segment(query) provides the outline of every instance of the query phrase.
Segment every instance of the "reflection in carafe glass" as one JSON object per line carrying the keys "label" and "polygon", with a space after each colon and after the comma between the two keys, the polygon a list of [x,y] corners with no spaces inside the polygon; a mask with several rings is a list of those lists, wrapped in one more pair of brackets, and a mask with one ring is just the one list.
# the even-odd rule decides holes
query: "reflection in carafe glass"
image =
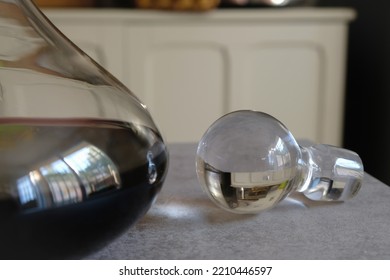
{"label": "reflection in carafe glass", "polygon": [[[145,211],[143,204],[149,205],[160,188],[167,160],[166,151],[158,135],[149,129],[129,124],[105,121],[85,120],[60,121],[56,120],[14,120],[0,123],[2,141],[0,145],[0,194],[0,219],[2,226],[0,233],[0,240],[19,240],[20,244],[3,244],[1,255],[16,250],[28,255],[28,250],[40,244],[43,256],[49,251],[54,250],[60,253],[70,242],[74,246],[88,246],[88,234],[99,235],[99,227],[113,227],[109,231],[109,235],[116,235],[119,228],[126,226],[130,220],[135,219]],[[77,227],[81,236],[73,235],[63,236],[71,233]],[[77,212],[83,208],[84,212]]]}
{"label": "reflection in carafe glass", "polygon": [[0,259],[34,259],[79,258],[103,246],[132,225],[149,209],[162,185],[167,171],[168,152],[157,128],[145,105],[128,89],[78,48],[58,31],[30,0],[0,0]]}

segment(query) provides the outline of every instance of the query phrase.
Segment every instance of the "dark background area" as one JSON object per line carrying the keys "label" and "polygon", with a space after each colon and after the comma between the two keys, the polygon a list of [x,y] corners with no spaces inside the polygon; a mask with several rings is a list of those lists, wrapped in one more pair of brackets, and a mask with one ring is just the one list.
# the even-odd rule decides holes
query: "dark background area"
{"label": "dark background area", "polygon": [[358,17],[350,24],[348,48],[346,95],[344,142],[344,147],[353,150],[359,154],[363,161],[366,172],[374,176],[390,186],[390,89],[390,0],[348,0],[330,1],[323,0],[317,2],[319,6],[329,6],[333,7],[342,6],[355,8]]}

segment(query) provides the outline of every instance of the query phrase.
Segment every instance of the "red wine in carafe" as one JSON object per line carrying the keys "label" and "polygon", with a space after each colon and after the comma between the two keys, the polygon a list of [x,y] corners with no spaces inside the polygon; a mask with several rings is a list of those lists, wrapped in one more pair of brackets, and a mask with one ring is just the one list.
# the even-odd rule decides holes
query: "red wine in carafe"
{"label": "red wine in carafe", "polygon": [[106,120],[84,119],[61,120],[49,119],[2,119],[0,126],[0,258],[14,259],[25,258],[49,259],[56,258],[78,258],[94,250],[127,228],[148,210],[160,188],[166,172],[168,155],[159,133],[149,128],[138,124]]}

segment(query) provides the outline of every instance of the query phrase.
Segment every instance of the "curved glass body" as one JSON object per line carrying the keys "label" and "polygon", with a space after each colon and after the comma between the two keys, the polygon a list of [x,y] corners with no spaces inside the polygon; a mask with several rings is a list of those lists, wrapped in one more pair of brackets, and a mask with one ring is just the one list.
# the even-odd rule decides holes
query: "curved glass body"
{"label": "curved glass body", "polygon": [[131,225],[148,210],[160,189],[165,177],[168,163],[168,152],[159,132],[146,108],[132,93],[61,34],[30,1],[0,0],[0,225],[0,259],[59,258],[77,258],[99,247]]}
{"label": "curved glass body", "polygon": [[342,201],[355,196],[361,186],[364,174],[362,161],[357,154],[351,151],[326,145],[316,145],[309,147],[300,147],[290,132],[281,122],[269,115],[261,112],[249,111],[236,111],[222,117],[212,124],[200,141],[197,150],[197,172],[199,180],[204,190],[217,205],[226,210],[237,213],[256,213],[271,208],[293,191],[302,192],[308,199],[323,201]]}

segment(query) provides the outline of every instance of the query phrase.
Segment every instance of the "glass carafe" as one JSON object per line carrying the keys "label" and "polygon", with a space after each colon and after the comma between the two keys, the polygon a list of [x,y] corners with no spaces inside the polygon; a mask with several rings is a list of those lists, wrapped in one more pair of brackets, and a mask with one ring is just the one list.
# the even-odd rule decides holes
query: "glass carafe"
{"label": "glass carafe", "polygon": [[48,259],[79,258],[105,244],[135,222],[148,210],[160,189],[166,175],[168,155],[167,149],[156,126],[146,108],[134,94],[98,65],[59,32],[30,0],[0,0],[0,259]]}

